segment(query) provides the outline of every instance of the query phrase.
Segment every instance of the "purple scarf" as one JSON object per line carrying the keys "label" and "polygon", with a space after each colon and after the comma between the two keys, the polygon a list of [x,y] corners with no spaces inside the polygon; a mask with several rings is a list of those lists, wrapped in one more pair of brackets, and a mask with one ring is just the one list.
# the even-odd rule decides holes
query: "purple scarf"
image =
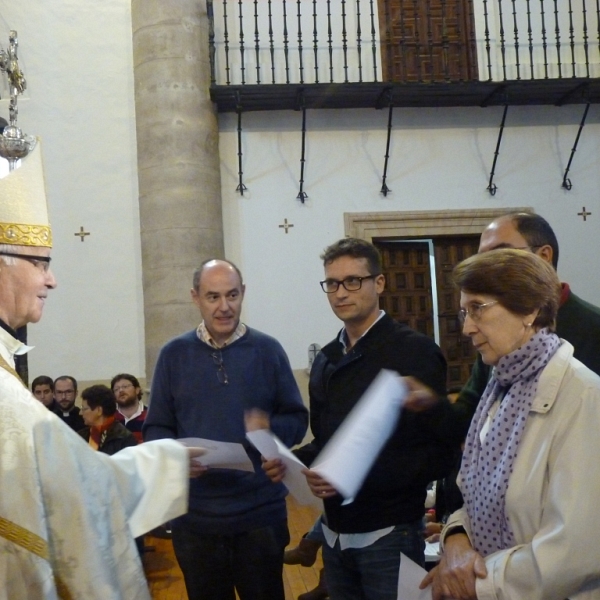
{"label": "purple scarf", "polygon": [[[460,470],[462,491],[471,526],[471,539],[474,549],[483,556],[515,545],[514,535],[505,511],[505,499],[509,480],[519,445],[542,371],[561,344],[560,338],[546,329],[541,329],[525,345],[500,359],[484,392],[468,431]],[[491,407],[502,395],[506,391],[482,443],[479,437]]]}

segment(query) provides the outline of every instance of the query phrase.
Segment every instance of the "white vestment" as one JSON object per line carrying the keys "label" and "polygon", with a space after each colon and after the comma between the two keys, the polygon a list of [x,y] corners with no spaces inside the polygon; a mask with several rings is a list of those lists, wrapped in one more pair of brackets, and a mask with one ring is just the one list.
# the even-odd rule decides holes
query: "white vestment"
{"label": "white vestment", "polygon": [[[91,449],[82,438],[32,396],[19,380],[5,368],[0,368],[0,600],[52,600],[63,598],[94,600],[146,600],[150,598],[140,559],[133,538],[187,511],[189,464],[186,449],[173,439],[147,443],[109,456]],[[0,328],[0,354],[10,367],[14,366],[13,354],[21,344]]]}

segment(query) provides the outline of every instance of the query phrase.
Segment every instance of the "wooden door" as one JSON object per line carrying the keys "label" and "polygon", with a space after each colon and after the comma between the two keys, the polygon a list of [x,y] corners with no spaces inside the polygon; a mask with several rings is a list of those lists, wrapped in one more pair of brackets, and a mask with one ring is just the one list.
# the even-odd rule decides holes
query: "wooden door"
{"label": "wooden door", "polygon": [[431,281],[431,274],[428,242],[382,242],[374,244],[379,248],[382,255],[384,273],[386,277],[386,287],[380,298],[380,307],[396,320],[409,326],[413,329],[434,339],[434,332]]}
{"label": "wooden door", "polygon": [[[434,321],[432,283],[428,241],[378,241],[374,240],[375,244],[382,254],[383,272],[386,278],[385,290],[380,297],[380,307],[396,320],[434,339]],[[479,236],[438,237],[432,238],[435,258],[435,280],[437,292],[439,343],[448,365],[447,389],[462,387],[469,377],[476,355],[470,340],[462,336],[462,331],[458,318],[460,294],[452,282],[452,270],[456,264],[477,252],[479,243]]]}
{"label": "wooden door", "polygon": [[477,58],[475,42],[475,31],[472,0],[378,0],[378,7],[380,28],[383,81],[404,82],[443,82],[473,80],[478,79]]}
{"label": "wooden door", "polygon": [[435,277],[438,297],[438,314],[440,338],[440,345],[446,358],[448,366],[448,389],[461,386],[469,379],[471,369],[476,357],[476,353],[470,340],[462,336],[462,329],[457,317],[460,306],[460,291],[454,287],[452,280],[452,271],[455,265],[477,252],[479,243],[479,236],[464,236],[462,237],[442,237],[434,238],[434,247],[436,271]]}

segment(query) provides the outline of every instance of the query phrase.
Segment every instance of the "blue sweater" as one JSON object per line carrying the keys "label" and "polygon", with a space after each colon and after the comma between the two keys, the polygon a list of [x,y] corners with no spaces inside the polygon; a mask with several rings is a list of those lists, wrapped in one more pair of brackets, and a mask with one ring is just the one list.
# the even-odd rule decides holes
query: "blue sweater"
{"label": "blue sweater", "polygon": [[[285,520],[285,486],[271,482],[261,469],[260,455],[245,439],[244,410],[258,408],[269,414],[272,430],[287,446],[301,442],[307,428],[308,416],[284,350],[276,340],[258,331],[248,328],[245,336],[218,351],[201,341],[194,330],[172,340],[161,350],[154,374],[148,412],[143,429],[145,441],[166,438],[198,437],[243,444],[255,467],[255,473],[226,469],[211,469],[204,475],[190,482],[189,514],[180,517],[180,523],[200,533],[237,533],[271,524],[275,520]],[[227,386],[220,382],[217,373],[219,367],[212,355],[220,352],[228,380]]]}

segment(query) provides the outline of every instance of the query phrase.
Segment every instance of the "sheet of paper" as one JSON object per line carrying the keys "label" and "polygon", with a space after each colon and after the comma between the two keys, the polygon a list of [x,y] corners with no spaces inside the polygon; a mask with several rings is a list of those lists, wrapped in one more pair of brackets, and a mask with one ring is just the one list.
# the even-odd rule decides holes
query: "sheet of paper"
{"label": "sheet of paper", "polygon": [[419,585],[428,572],[401,552],[400,568],[399,570],[398,589],[398,600],[432,600],[432,596],[431,585],[423,590],[419,590]]}
{"label": "sheet of paper", "polygon": [[402,405],[408,390],[402,379],[394,371],[382,370],[377,376],[313,463],[310,468],[326,480],[345,498],[346,504],[353,500],[382,448],[396,427],[399,419]]}
{"label": "sheet of paper", "polygon": [[439,542],[435,542],[431,543],[426,541],[425,554],[425,558],[426,562],[433,563],[438,562],[441,557],[439,550],[440,550],[440,546]]}
{"label": "sheet of paper", "polygon": [[283,479],[283,482],[294,497],[300,504],[313,506],[319,510],[323,509],[322,501],[315,497],[310,490],[305,477],[301,471],[307,467],[270,431],[265,429],[248,432],[247,436],[248,439],[266,459],[278,458],[282,461],[286,468],[286,473]]}
{"label": "sheet of paper", "polygon": [[220,468],[240,470],[254,472],[254,467],[242,445],[238,443],[224,442],[200,438],[182,438],[177,441],[188,447],[203,447],[207,452],[203,456],[193,459],[203,465],[214,468]]}

